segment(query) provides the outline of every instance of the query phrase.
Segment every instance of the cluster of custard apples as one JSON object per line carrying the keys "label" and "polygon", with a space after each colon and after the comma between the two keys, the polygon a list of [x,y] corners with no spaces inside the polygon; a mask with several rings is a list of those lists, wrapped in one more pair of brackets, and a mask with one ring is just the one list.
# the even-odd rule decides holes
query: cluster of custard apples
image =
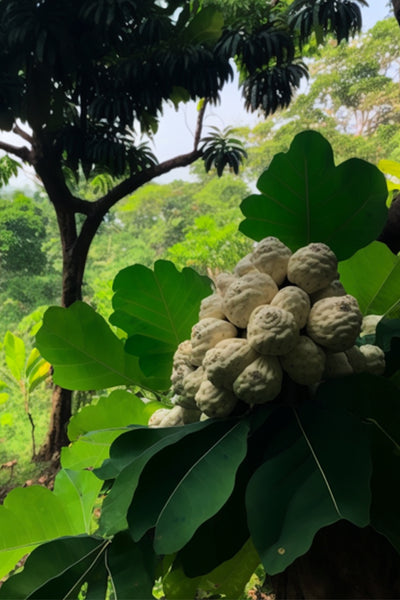
{"label": "cluster of custard apples", "polygon": [[276,237],[266,237],[257,244],[252,252],[239,261],[232,273],[221,272],[215,277],[213,294],[205,298],[201,303],[198,322],[193,326],[190,340],[182,342],[175,353],[171,380],[174,408],[157,410],[148,422],[150,426],[161,427],[185,424],[211,417],[225,417],[231,414],[240,401],[251,406],[279,400],[284,376],[303,386],[315,386],[325,379],[354,373],[367,372],[381,375],[385,368],[384,352],[372,344],[357,345],[356,340],[370,324],[371,318],[363,319],[357,300],[346,292],[338,277],[337,257],[325,243],[311,243],[293,252]]}

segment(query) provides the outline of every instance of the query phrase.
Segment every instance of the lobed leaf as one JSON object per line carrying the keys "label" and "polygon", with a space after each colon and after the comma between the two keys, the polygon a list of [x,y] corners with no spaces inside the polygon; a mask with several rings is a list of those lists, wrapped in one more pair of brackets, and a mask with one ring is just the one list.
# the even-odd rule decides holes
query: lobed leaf
{"label": "lobed leaf", "polygon": [[138,385],[156,390],[168,387],[164,379],[156,377],[146,377],[140,369],[138,358],[126,353],[122,341],[116,337],[104,319],[89,306],[82,302],[76,302],[67,308],[52,307],[47,310],[44,316],[42,326],[38,332],[36,338],[37,346],[42,356],[52,364],[54,371],[53,381],[62,387],[69,389],[82,390],[101,389],[121,385]]}
{"label": "lobed leaf", "polygon": [[386,200],[387,192],[385,178],[375,166],[360,159],[350,159],[335,167],[332,149],[328,141],[320,134],[314,131],[305,131],[295,136],[288,153],[279,153],[273,159],[269,167],[259,178],[257,186],[261,194],[254,194],[244,199],[240,207],[245,217],[239,228],[245,235],[257,241],[270,235],[278,237],[294,251],[314,241],[323,242],[330,246],[340,260],[346,259],[359,249],[377,238],[383,227],[387,214]]}
{"label": "lobed leaf", "polygon": [[197,320],[201,300],[212,292],[209,279],[199,275],[192,269],[186,267],[180,273],[171,262],[158,260],[154,265],[154,271],[141,265],[134,265],[119,272],[114,281],[113,287],[114,291],[113,302],[114,312],[110,318],[110,322],[127,333],[126,351],[136,356],[140,367],[146,376],[151,377],[157,372],[165,390],[169,387],[173,355],[179,343],[190,337],[192,327]]}

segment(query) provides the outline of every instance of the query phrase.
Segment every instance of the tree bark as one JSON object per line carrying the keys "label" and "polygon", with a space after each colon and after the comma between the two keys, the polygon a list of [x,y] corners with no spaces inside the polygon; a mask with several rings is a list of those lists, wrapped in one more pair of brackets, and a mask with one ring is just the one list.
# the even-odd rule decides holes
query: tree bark
{"label": "tree bark", "polygon": [[271,577],[272,588],[278,600],[383,600],[400,598],[400,557],[386,539],[369,527],[360,529],[346,521],[341,521],[318,532],[310,549],[305,555],[299,558],[282,573]]}
{"label": "tree bark", "polygon": [[392,0],[393,9],[394,11],[394,15],[400,26],[400,0]]}

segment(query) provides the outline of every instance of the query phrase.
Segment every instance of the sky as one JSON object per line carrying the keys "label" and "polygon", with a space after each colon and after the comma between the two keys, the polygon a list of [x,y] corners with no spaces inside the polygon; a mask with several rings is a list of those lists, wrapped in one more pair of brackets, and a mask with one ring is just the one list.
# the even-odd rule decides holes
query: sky
{"label": "sky", "polygon": [[[193,137],[196,121],[196,103],[191,102],[183,106],[178,113],[171,107],[166,107],[153,147],[160,162],[175,155],[190,151],[192,149]],[[253,126],[263,118],[254,113],[250,113],[245,110],[237,80],[226,85],[221,95],[221,102],[219,106],[213,106],[207,111],[204,123],[206,131],[207,126],[215,126],[221,129],[230,126]],[[362,6],[363,31],[367,31],[378,21],[394,13],[389,11],[387,0],[369,0],[369,7]],[[163,183],[181,178],[186,180],[189,176],[189,168],[179,168],[155,180]]]}
{"label": "sky", "polygon": [[[192,149],[194,132],[196,124],[197,106],[194,101],[184,105],[178,112],[171,106],[166,106],[160,122],[159,130],[150,146],[160,162],[176,155],[188,152]],[[204,134],[207,134],[207,126],[215,126],[221,129],[230,126],[253,126],[262,118],[255,114],[250,113],[245,110],[237,80],[225,86],[221,96],[221,101],[220,105],[209,107],[206,113],[204,123]],[[392,14],[386,0],[369,0],[369,7],[362,6],[363,30],[366,31],[378,21]],[[30,188],[34,186],[33,178],[27,169],[9,182],[10,187]],[[154,180],[160,183],[165,183],[177,179],[186,179],[190,177],[188,168],[179,168]],[[13,143],[19,143],[11,136],[6,140],[6,136],[1,136],[4,140]]]}

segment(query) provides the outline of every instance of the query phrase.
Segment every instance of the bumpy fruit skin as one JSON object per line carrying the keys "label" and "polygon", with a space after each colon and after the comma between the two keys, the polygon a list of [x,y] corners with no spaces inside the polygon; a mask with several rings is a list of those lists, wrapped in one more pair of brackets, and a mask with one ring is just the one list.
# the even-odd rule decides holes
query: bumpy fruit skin
{"label": "bumpy fruit skin", "polygon": [[173,366],[171,377],[171,388],[173,393],[179,395],[183,395],[184,391],[183,382],[186,376],[190,374],[194,371],[194,367],[189,365],[184,362],[175,362]]}
{"label": "bumpy fruit skin", "polygon": [[203,319],[193,326],[191,336],[192,351],[191,358],[192,363],[197,366],[201,365],[207,350],[215,346],[221,340],[228,338],[236,337],[237,333],[236,327],[232,324],[226,321],[210,317]]}
{"label": "bumpy fruit skin", "polygon": [[298,328],[301,329],[306,325],[307,320],[310,309],[310,299],[307,293],[299,287],[293,286],[286,286],[281,289],[274,297],[271,301],[271,306],[276,306],[284,309],[292,313],[296,321]]}
{"label": "bumpy fruit skin", "polygon": [[326,361],[324,375],[325,378],[334,378],[351,375],[354,371],[347,357],[345,352],[338,352],[334,353],[328,352],[326,354]]}
{"label": "bumpy fruit skin", "polygon": [[222,296],[224,296],[226,291],[231,284],[238,278],[231,273],[226,272],[222,272],[215,276],[215,283],[216,291]]}
{"label": "bumpy fruit skin", "polygon": [[148,422],[148,426],[151,427],[159,427],[163,419],[169,414],[170,410],[171,409],[162,408],[157,410],[156,410],[151,416]]}
{"label": "bumpy fruit skin", "polygon": [[190,340],[185,340],[179,344],[177,349],[174,354],[173,359],[174,366],[180,363],[184,363],[190,366],[192,365],[191,360],[192,350],[192,346]]}
{"label": "bumpy fruit skin", "polygon": [[251,312],[259,305],[269,303],[278,292],[278,288],[275,282],[269,275],[255,271],[251,271],[232,283],[226,291],[223,305],[225,314],[231,323],[242,329],[246,328]]}
{"label": "bumpy fruit skin", "polygon": [[225,319],[225,314],[223,310],[223,297],[219,294],[215,293],[201,300],[199,315],[199,320],[210,317],[220,319]]}
{"label": "bumpy fruit skin", "polygon": [[287,268],[287,276],[289,281],[311,294],[329,285],[335,279],[337,279],[337,259],[335,255],[329,247],[322,243],[312,243],[299,249],[290,257]]}
{"label": "bumpy fruit skin", "polygon": [[179,403],[182,405],[188,407],[190,404],[193,408],[195,406],[195,402],[194,398],[202,382],[206,378],[205,372],[202,366],[201,366],[196,369],[190,373],[185,376],[183,380],[183,396],[187,403]]}
{"label": "bumpy fruit skin", "polygon": [[240,399],[249,404],[263,404],[273,400],[280,394],[282,383],[282,370],[278,359],[273,356],[260,356],[245,368],[235,381],[233,385],[234,394]]}
{"label": "bumpy fruit skin", "polygon": [[256,268],[260,271],[266,273],[271,276],[278,285],[282,284],[286,277],[288,261],[292,254],[291,250],[277,238],[270,235],[259,242],[251,255],[251,261]]}
{"label": "bumpy fruit skin", "polygon": [[356,373],[360,373],[365,372],[367,367],[365,358],[363,354],[358,346],[355,345],[345,351],[346,356],[355,374]]}
{"label": "bumpy fruit skin", "polygon": [[325,368],[326,356],[323,350],[318,346],[307,336],[300,336],[299,340],[295,347],[288,353],[280,357],[280,360],[283,370],[287,372],[291,379],[296,383],[303,385],[311,385],[321,381]]}
{"label": "bumpy fruit skin", "polygon": [[165,427],[180,426],[188,424],[199,421],[201,414],[197,407],[193,409],[193,408],[190,409],[179,406],[174,406],[172,409],[168,410],[168,414],[166,414],[157,427]]}
{"label": "bumpy fruit skin", "polygon": [[312,307],[309,314],[307,325],[307,333],[316,343],[333,352],[345,351],[353,346],[360,332],[362,317],[357,301],[353,296],[347,295],[346,296],[325,298],[315,303]]}
{"label": "bumpy fruit skin", "polygon": [[371,335],[375,334],[377,325],[382,318],[382,315],[374,315],[370,314],[372,315],[367,315],[363,318],[361,327],[360,336],[362,337],[367,335]]}
{"label": "bumpy fruit skin", "polygon": [[292,350],[299,340],[299,329],[293,314],[282,308],[269,305],[263,305],[256,308],[252,313],[249,320],[247,331],[247,338],[250,346],[257,352],[263,355],[282,355]]}
{"label": "bumpy fruit skin", "polygon": [[225,339],[207,352],[203,361],[203,365],[206,377],[217,387],[232,390],[234,381],[244,369],[246,367],[257,358],[257,354],[249,345],[246,339],[242,338]]}
{"label": "bumpy fruit skin", "polygon": [[366,344],[359,347],[365,359],[366,365],[366,371],[372,374],[378,375],[382,375],[385,370],[385,355],[383,351],[380,347],[370,344]]}
{"label": "bumpy fruit skin", "polygon": [[253,271],[257,270],[251,260],[251,254],[248,254],[239,261],[236,265],[234,269],[234,274],[239,277],[241,277],[247,273],[251,271]]}
{"label": "bumpy fruit skin", "polygon": [[198,409],[204,413],[209,417],[216,417],[218,418],[225,417],[231,414],[236,405],[238,400],[233,393],[225,389],[219,389],[208,380],[204,380],[201,385],[197,393],[195,398]]}
{"label": "bumpy fruit skin", "polygon": [[312,303],[314,303],[321,299],[329,297],[338,296],[343,296],[347,294],[346,290],[342,284],[338,279],[334,279],[329,285],[325,287],[311,295],[311,299]]}

